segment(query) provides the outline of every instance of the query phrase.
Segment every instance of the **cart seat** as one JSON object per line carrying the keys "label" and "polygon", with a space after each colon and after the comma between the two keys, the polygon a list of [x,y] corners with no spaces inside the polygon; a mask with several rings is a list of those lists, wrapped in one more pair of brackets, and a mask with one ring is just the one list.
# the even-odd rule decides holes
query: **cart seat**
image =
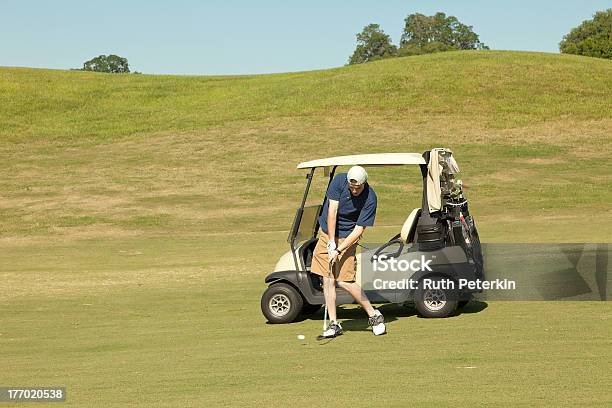
{"label": "cart seat", "polygon": [[408,244],[413,242],[417,224],[421,213],[421,208],[414,208],[403,225],[400,234],[401,239],[404,243]]}

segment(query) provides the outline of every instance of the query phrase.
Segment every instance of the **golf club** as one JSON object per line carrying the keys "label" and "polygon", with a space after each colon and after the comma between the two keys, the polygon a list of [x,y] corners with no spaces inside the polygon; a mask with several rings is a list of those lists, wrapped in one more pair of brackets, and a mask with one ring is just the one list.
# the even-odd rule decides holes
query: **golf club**
{"label": "golf club", "polygon": [[[328,314],[327,297],[328,294],[326,290],[327,281],[323,278],[324,292],[325,299],[324,314],[323,331],[324,333],[327,328],[327,316]],[[328,273],[327,278],[329,279],[330,274],[329,272],[331,268],[331,261],[328,265]]]}
{"label": "golf club", "polygon": [[[325,297],[324,315],[323,330],[323,334],[319,335],[316,339],[319,340],[323,340],[327,338],[325,336],[324,338],[324,334],[327,329],[327,322],[328,312],[327,301],[327,297]],[[328,264],[328,272],[327,277],[329,281],[330,277],[331,279],[333,263],[330,261]],[[324,295],[327,294],[326,287],[326,282],[324,277],[323,282]]]}

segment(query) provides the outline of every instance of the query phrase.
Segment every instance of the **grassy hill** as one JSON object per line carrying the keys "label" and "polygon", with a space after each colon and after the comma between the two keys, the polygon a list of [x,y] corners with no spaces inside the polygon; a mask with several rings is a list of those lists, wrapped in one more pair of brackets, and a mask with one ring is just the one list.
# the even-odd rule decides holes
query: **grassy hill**
{"label": "grassy hill", "polygon": [[327,118],[333,121],[356,122],[350,118],[361,116],[390,120],[412,128],[419,124],[443,121],[450,131],[465,125],[465,121],[477,124],[479,129],[502,129],[566,119],[581,121],[609,119],[610,61],[562,55],[508,52],[455,52],[399,59],[329,70],[271,75],[220,77],[193,77],[134,75],[111,75],[81,72],[2,68],[2,127],[0,135],[8,140],[53,139],[78,139],[115,140],[123,136],[155,132],[186,132],[211,128],[231,122],[257,121],[288,118]]}
{"label": "grassy hill", "polygon": [[[189,406],[269,403],[306,405],[314,400],[313,386],[322,390],[322,368],[329,358],[339,358],[350,343],[357,374],[370,375],[372,350],[379,350],[380,374],[388,373],[379,402],[400,405],[406,389],[428,390],[413,401],[496,405],[514,397],[520,404],[601,402],[610,379],[608,364],[598,353],[610,346],[610,306],[606,303],[491,303],[485,311],[438,321],[411,318],[413,313],[397,307],[388,307],[391,334],[381,341],[358,329],[326,348],[296,343],[295,335],[317,333],[321,318],[283,326],[265,326],[258,304],[264,277],[286,249],[285,237],[303,188],[304,174],[294,169],[299,161],[336,155],[378,152],[419,152],[441,145],[455,150],[483,242],[612,242],[611,209],[612,62],[606,60],[564,55],[489,51],[448,53],[395,59],[329,70],[257,76],[197,77],[104,74],[20,68],[0,68],[0,297],[5,312],[0,320],[0,384],[67,384],[73,405],[124,406],[136,397],[148,405]],[[377,225],[365,235],[370,242],[394,236],[410,210],[420,204],[420,186],[417,169],[372,169],[369,174],[380,199]],[[371,402],[371,387],[359,386],[340,364],[328,369],[339,387],[354,390],[349,396],[325,395],[323,399],[353,406]],[[339,318],[361,319],[361,314],[348,307]],[[550,357],[556,360],[558,375],[550,374]],[[432,340],[431,332],[449,334]]]}
{"label": "grassy hill", "polygon": [[[393,151],[421,151],[438,145],[454,148],[484,228],[495,222],[498,226],[527,217],[576,227],[578,236],[560,237],[556,231],[539,237],[545,240],[610,240],[610,235],[579,227],[586,212],[610,219],[610,166],[606,156],[612,120],[612,64],[605,60],[562,55],[508,52],[457,52],[391,60],[323,71],[239,77],[191,77],[105,74],[13,68],[0,68],[0,151],[5,158],[0,165],[3,203],[0,211],[3,240],[58,234],[64,236],[141,233],[175,233],[228,232],[237,226],[253,231],[287,229],[302,181],[294,166],[298,161],[331,155]],[[418,185],[409,183],[395,172],[384,172],[374,180],[390,200],[381,206],[380,226],[400,224],[408,209],[397,204],[418,205]],[[533,235],[510,230],[488,235],[488,240],[528,240]]]}

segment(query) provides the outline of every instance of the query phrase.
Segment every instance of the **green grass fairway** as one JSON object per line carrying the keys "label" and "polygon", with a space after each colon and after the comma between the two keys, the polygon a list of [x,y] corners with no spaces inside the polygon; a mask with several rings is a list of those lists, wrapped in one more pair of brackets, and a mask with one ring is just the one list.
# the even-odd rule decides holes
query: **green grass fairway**
{"label": "green grass fairway", "polygon": [[[268,325],[259,310],[259,299],[265,287],[263,279],[287,247],[285,239],[305,182],[303,173],[295,170],[297,162],[333,155],[379,152],[420,151],[442,145],[455,150],[483,242],[612,242],[612,163],[612,61],[564,55],[511,52],[448,52],[321,71],[240,77],[192,77],[104,74],[0,67],[0,376],[0,386],[67,386],[68,400],[63,406],[85,407],[166,406],[310,406],[328,403],[340,406],[612,406],[612,304],[608,302],[493,302],[471,305],[459,316],[439,320],[419,319],[412,308],[383,305],[389,335],[376,339],[366,328],[365,313],[350,304],[338,312],[347,334],[324,345],[314,340],[321,329],[323,313],[291,325]],[[395,235],[411,209],[421,204],[418,169],[374,169],[369,174],[380,199],[376,226],[364,238],[372,243]]]}

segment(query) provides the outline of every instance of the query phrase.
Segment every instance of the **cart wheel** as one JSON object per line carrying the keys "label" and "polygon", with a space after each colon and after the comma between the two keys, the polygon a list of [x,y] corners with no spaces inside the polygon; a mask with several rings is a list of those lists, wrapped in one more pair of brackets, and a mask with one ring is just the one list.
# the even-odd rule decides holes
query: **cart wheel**
{"label": "cart wheel", "polygon": [[[433,289],[431,288],[425,289],[422,282],[421,282],[416,292],[415,303],[416,308],[420,315],[427,318],[443,318],[448,316],[456,310],[458,302],[456,292],[450,289]],[[432,286],[437,288],[434,277]],[[442,278],[438,278],[439,281],[443,280]]]}
{"label": "cart wheel", "polygon": [[322,305],[314,305],[304,302],[303,306],[302,307],[301,314],[304,316],[308,316],[313,314],[320,310]]}
{"label": "cart wheel", "polygon": [[294,287],[285,283],[275,283],[268,287],[262,296],[261,301],[261,311],[270,323],[279,324],[292,322],[296,319],[303,307],[303,301],[301,296]]}

